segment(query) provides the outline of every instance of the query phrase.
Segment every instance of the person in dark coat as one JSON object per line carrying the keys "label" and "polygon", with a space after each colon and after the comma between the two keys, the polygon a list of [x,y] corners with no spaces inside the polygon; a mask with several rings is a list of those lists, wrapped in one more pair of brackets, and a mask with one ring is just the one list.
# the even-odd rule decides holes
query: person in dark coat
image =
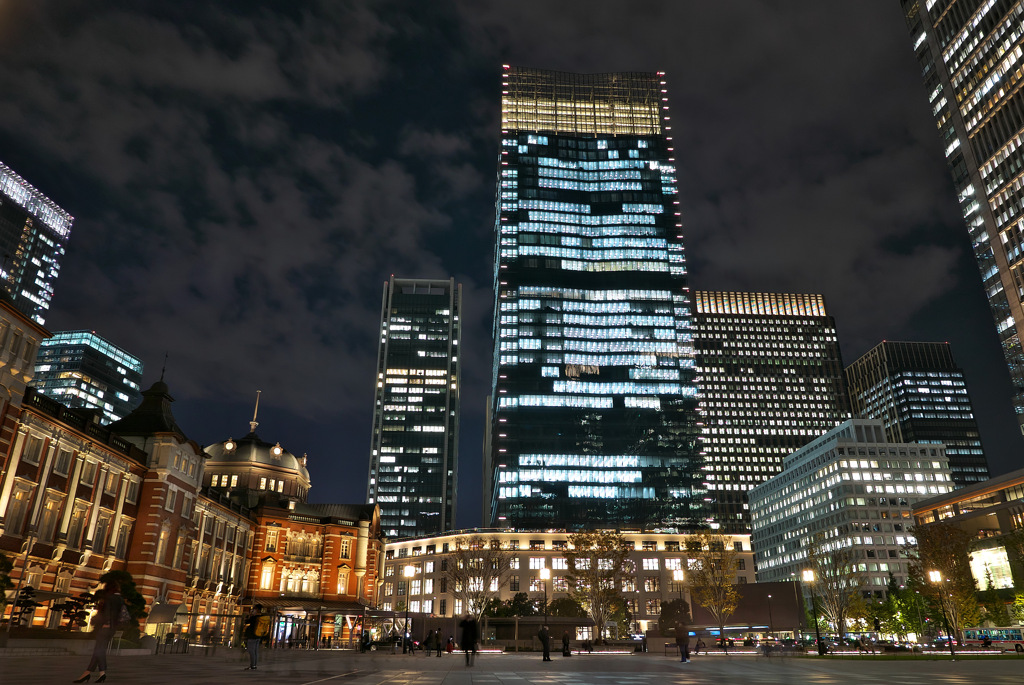
{"label": "person in dark coat", "polygon": [[257,670],[259,650],[260,643],[269,639],[269,633],[260,636],[260,623],[263,616],[263,607],[259,604],[255,604],[252,609],[244,624],[243,636],[245,641],[246,649],[250,658],[250,665],[244,670]]}
{"label": "person in dark coat", "polygon": [[98,673],[97,684],[106,680],[107,652],[111,640],[121,621],[122,609],[126,606],[120,594],[120,586],[117,580],[108,580],[99,594],[96,613],[92,619],[95,637],[94,650],[90,661],[82,676],[72,682],[79,683],[88,682],[94,670]]}
{"label": "person in dark coat", "polygon": [[439,629],[434,631],[434,642],[436,650],[436,655],[439,659],[442,655],[443,646],[442,641],[442,637]]}
{"label": "person in dark coat", "polygon": [[564,657],[571,656],[570,643],[570,636],[568,631],[564,631],[562,638],[562,653]]}
{"label": "person in dark coat", "polygon": [[547,625],[543,625],[538,634],[543,650],[543,661],[551,661],[550,654],[550,645],[551,641],[549,629]]}
{"label": "person in dark coat", "polygon": [[687,626],[681,623],[677,623],[675,630],[675,638],[681,658],[681,663],[689,663],[690,659],[689,648],[689,631]]}
{"label": "person in dark coat", "polygon": [[474,661],[477,653],[477,645],[479,638],[479,628],[477,620],[471,614],[467,614],[465,618],[461,621],[459,625],[462,631],[461,641],[462,647],[465,653],[467,666],[473,666]]}

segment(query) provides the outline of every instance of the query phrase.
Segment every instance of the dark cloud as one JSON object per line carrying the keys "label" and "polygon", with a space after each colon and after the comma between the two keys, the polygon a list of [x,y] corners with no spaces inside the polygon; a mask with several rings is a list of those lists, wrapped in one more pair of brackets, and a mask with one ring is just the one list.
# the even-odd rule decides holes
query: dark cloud
{"label": "dark cloud", "polygon": [[[502,62],[578,71],[665,70],[668,75],[689,259],[695,288],[824,292],[838,321],[848,361],[882,338],[949,338],[968,375],[1001,466],[1015,448],[998,346],[987,314],[897,3],[741,2],[728,5],[666,2],[324,2],[300,3],[11,3],[0,19],[0,157],[77,217],[48,324],[54,328],[89,327],[145,358],[152,381],[166,351],[180,422],[203,443],[243,433],[257,388],[264,390],[260,432],[311,456],[318,500],[363,498],[381,286],[388,276],[457,278],[465,285],[461,524],[478,522],[480,441],[490,365],[493,196]],[[959,326],[952,310],[976,325]]]}

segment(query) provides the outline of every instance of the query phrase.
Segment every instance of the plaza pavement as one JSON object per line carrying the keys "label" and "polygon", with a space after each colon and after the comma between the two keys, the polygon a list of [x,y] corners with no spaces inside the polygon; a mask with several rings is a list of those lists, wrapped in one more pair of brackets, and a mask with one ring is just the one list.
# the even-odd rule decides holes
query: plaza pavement
{"label": "plaza pavement", "polygon": [[[110,656],[107,682],[111,685],[229,685],[259,683],[294,685],[556,685],[679,685],[701,683],[756,685],[830,685],[835,684],[894,685],[995,685],[1024,682],[1024,659],[988,659],[951,662],[948,658],[921,658],[913,660],[792,658],[716,655],[696,657],[686,665],[677,658],[658,654],[612,655],[576,655],[565,659],[556,652],[551,663],[542,662],[540,654],[481,654],[475,666],[467,669],[462,654],[434,656],[381,653],[360,654],[347,651],[322,651],[278,650],[261,653],[262,661],[257,671],[242,670],[249,664],[243,651],[221,649],[211,656],[201,653],[137,656]],[[89,657],[59,656],[0,656],[0,685],[45,685],[69,683],[81,673]]]}

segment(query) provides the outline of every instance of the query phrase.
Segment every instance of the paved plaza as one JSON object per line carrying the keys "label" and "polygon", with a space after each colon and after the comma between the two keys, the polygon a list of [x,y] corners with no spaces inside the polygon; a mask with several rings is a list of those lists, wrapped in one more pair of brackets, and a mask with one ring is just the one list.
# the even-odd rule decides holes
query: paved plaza
{"label": "paved plaza", "polygon": [[[473,668],[466,668],[462,655],[446,655],[441,658],[384,653],[277,651],[268,653],[256,672],[243,670],[248,663],[241,650],[221,650],[209,657],[200,653],[142,656],[112,656],[106,682],[112,685],[131,684],[232,685],[244,683],[268,683],[294,685],[526,685],[678,685],[695,683],[812,685],[849,684],[922,685],[983,683],[987,685],[1024,682],[1024,658],[951,661],[947,658],[919,658],[915,660],[785,658],[713,655],[694,658],[688,665],[663,655],[577,655],[544,663],[539,654],[482,654]],[[89,657],[63,656],[0,656],[0,682],[4,685],[44,685],[69,683],[81,673]]]}

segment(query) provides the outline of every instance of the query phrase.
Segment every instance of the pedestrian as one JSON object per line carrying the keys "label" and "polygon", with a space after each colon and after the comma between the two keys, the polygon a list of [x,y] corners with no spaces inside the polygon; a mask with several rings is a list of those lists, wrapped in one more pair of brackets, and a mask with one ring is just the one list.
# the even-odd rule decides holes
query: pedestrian
{"label": "pedestrian", "polygon": [[442,639],[439,629],[434,631],[435,635],[435,641],[436,655],[439,659],[442,655],[442,648],[443,650]]}
{"label": "pedestrian", "polygon": [[570,636],[567,630],[563,632],[562,641],[562,653],[563,657],[567,657],[571,656],[570,641]]}
{"label": "pedestrian", "polygon": [[696,645],[696,652],[698,656],[702,650],[706,650],[706,646],[702,639],[698,638]]}
{"label": "pedestrian", "polygon": [[538,634],[542,647],[543,653],[543,661],[547,662],[551,661],[550,654],[550,633],[547,625],[543,625]]}
{"label": "pedestrian", "polygon": [[92,619],[92,623],[95,640],[93,653],[90,661],[82,676],[72,682],[79,683],[89,682],[91,675],[95,670],[98,674],[97,683],[104,682],[106,678],[107,652],[112,637],[120,624],[124,623],[127,612],[126,606],[120,594],[120,586],[118,580],[107,580],[100,592],[95,614]]}
{"label": "pedestrian", "polygon": [[446,652],[451,655],[455,650],[454,636],[449,636],[448,640],[446,644]]}
{"label": "pedestrian", "polygon": [[209,655],[215,655],[217,646],[221,641],[221,633],[219,624],[215,624],[212,628],[210,632]]}
{"label": "pedestrian", "polygon": [[257,670],[260,643],[269,640],[270,617],[263,613],[263,608],[261,604],[255,604],[244,624],[244,635],[246,647],[250,660],[250,666],[244,670]]}
{"label": "pedestrian", "polygon": [[422,645],[427,657],[432,652],[434,648],[434,644],[435,634],[433,630],[427,632],[427,636],[423,642]]}
{"label": "pedestrian", "polygon": [[687,626],[681,623],[677,623],[675,629],[675,638],[681,658],[681,663],[689,663],[690,659],[689,650],[689,631]]}
{"label": "pedestrian", "polygon": [[471,614],[467,614],[465,618],[461,621],[459,625],[462,630],[461,641],[462,647],[465,653],[467,667],[473,666],[477,652],[477,643],[479,639],[479,629],[477,621]]}

